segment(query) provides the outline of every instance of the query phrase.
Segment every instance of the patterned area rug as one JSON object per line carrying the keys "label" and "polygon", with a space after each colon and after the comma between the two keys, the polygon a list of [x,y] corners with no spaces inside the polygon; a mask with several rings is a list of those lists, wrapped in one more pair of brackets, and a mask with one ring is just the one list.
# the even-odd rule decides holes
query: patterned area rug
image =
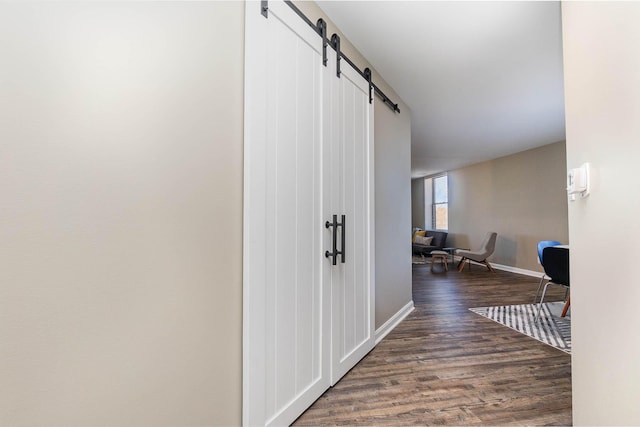
{"label": "patterned area rug", "polygon": [[561,313],[564,307],[564,302],[553,302],[549,303],[544,303],[541,312],[539,321],[534,324],[534,318],[537,312],[538,305],[529,304],[519,305],[486,307],[470,308],[469,310],[551,346],[570,354],[571,352],[571,337],[570,316],[569,312],[565,318],[561,318]]}
{"label": "patterned area rug", "polygon": [[431,258],[429,257],[425,257],[418,255],[412,255],[412,264],[430,264],[431,262]]}

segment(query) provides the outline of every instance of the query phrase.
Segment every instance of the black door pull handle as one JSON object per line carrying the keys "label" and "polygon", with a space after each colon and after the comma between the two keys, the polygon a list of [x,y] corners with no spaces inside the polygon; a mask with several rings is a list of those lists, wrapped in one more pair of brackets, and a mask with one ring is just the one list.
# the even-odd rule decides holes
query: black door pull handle
{"label": "black door pull handle", "polygon": [[341,256],[341,263],[345,263],[346,259],[345,250],[346,230],[345,225],[345,215],[341,215],[341,223],[336,224],[341,227],[341,250],[338,252]]}
{"label": "black door pull handle", "polygon": [[[342,256],[341,257],[341,262],[345,263],[346,260],[345,255],[345,241],[346,237],[345,228],[345,215],[341,215],[341,222],[337,222],[337,215],[332,215],[332,221],[325,221],[325,228],[328,228],[332,227],[332,251],[325,251],[325,257],[327,258],[332,257],[332,265],[336,265],[338,255]],[[338,251],[337,246],[337,237],[338,227],[342,227],[341,234],[341,249],[342,250]]]}
{"label": "black door pull handle", "polygon": [[326,251],[325,254],[326,258],[332,257],[332,265],[337,265],[337,258],[338,254],[337,247],[337,225],[338,227],[337,219],[337,215],[333,215],[332,221],[325,221],[325,228],[329,228],[332,227],[332,252]]}

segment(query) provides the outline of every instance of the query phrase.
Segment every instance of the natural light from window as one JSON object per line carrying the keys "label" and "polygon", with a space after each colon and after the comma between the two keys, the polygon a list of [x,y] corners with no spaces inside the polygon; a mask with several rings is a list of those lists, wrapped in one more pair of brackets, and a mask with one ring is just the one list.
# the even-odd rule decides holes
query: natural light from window
{"label": "natural light from window", "polygon": [[433,178],[433,202],[432,209],[433,227],[437,230],[448,230],[448,179],[447,175],[444,175]]}

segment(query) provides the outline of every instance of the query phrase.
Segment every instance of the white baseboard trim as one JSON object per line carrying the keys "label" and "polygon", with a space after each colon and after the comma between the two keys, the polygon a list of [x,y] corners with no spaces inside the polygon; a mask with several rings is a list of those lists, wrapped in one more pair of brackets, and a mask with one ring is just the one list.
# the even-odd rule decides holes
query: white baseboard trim
{"label": "white baseboard trim", "polygon": [[543,273],[525,269],[523,269],[516,267],[509,266],[498,264],[490,263],[494,268],[500,270],[514,273],[528,276],[540,278]]}
{"label": "white baseboard trim", "polygon": [[381,326],[375,332],[375,343],[376,345],[387,335],[403,320],[415,309],[413,300],[408,303],[395,314]]}
{"label": "white baseboard trim", "polygon": [[[492,267],[498,270],[510,272],[523,275],[540,278],[544,273],[531,270],[524,269],[516,267],[499,264],[494,263],[490,262]],[[470,261],[475,265],[486,268],[487,267],[483,264]],[[455,263],[459,262],[460,258],[459,256],[455,256]]]}

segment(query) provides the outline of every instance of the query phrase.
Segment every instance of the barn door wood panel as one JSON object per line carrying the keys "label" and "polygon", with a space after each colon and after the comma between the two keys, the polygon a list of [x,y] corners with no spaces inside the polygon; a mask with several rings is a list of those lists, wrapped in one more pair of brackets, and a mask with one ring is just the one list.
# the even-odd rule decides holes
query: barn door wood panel
{"label": "barn door wood panel", "polygon": [[289,424],[329,387],[329,360],[323,354],[330,338],[328,293],[323,287],[321,270],[322,266],[321,171],[322,44],[318,36],[282,2],[270,2],[268,20],[258,13],[260,3],[248,3],[246,21],[246,104],[244,270],[244,350],[245,354],[244,385],[244,423],[250,425]]}
{"label": "barn door wood panel", "polygon": [[348,64],[342,62],[340,79],[335,76],[336,58],[332,52],[329,57],[325,81],[325,107],[323,124],[325,131],[325,174],[330,191],[325,193],[325,216],[332,214],[345,215],[345,224],[339,230],[344,235],[344,262],[340,259],[336,266],[325,266],[325,284],[331,288],[332,300],[332,345],[331,384],[333,385],[374,347],[375,341],[374,308],[373,227],[373,104],[369,103],[369,84]]}
{"label": "barn door wood panel", "polygon": [[[329,65],[323,66],[322,39],[282,1],[268,1],[268,17],[260,15],[260,2],[248,2],[246,6],[245,77],[245,146],[243,290],[243,424],[248,425],[289,425],[325,391],[361,359],[374,346],[373,291],[373,181],[372,106],[368,102],[368,83],[348,64],[343,63],[341,77],[336,77],[335,52],[329,48]],[[342,251],[335,262],[325,252]]]}

